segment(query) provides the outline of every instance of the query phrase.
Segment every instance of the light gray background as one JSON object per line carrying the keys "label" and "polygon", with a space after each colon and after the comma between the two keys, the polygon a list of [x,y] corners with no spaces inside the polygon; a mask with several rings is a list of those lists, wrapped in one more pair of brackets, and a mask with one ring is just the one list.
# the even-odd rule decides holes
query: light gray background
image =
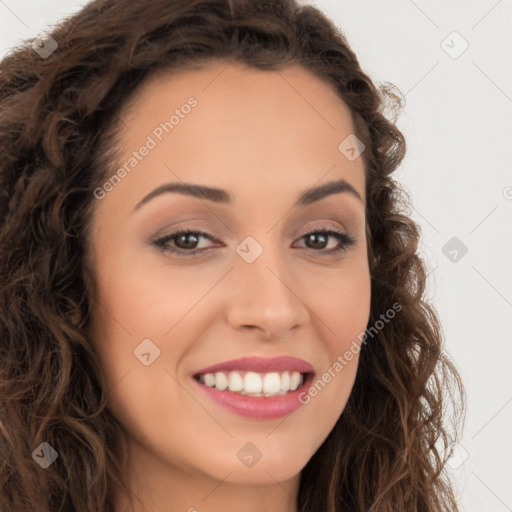
{"label": "light gray background", "polygon": [[[512,346],[512,167],[510,156],[512,141],[512,0],[459,1],[423,0],[304,0],[319,7],[337,23],[347,36],[365,71],[377,82],[392,81],[406,96],[406,107],[398,123],[408,142],[408,153],[396,176],[411,196],[414,208],[413,217],[422,229],[421,249],[430,271],[429,296],[440,314],[447,348],[462,374],[468,394],[468,411],[464,436],[450,464],[461,499],[462,510],[469,512],[512,512],[512,473],[508,466],[512,456],[512,379],[511,374]],[[0,56],[21,39],[34,38],[48,26],[85,5],[86,0],[0,0]],[[468,248],[466,255],[454,254],[452,246],[442,249],[454,236]],[[459,56],[465,44],[470,46]]]}

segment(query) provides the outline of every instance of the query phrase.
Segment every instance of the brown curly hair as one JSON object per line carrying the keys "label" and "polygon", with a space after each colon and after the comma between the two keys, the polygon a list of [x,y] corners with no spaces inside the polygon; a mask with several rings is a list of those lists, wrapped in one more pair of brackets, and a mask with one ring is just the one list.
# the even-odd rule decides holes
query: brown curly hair
{"label": "brown curly hair", "polygon": [[[362,349],[355,383],[343,415],[302,471],[297,505],[300,512],[436,512],[457,510],[455,492],[444,468],[464,417],[465,393],[459,375],[442,347],[442,334],[435,310],[425,299],[426,269],[418,253],[419,228],[410,218],[409,198],[391,175],[406,155],[405,136],[394,126],[404,100],[390,83],[375,85],[362,70],[343,33],[318,9],[287,0],[95,0],[48,32],[59,47],[43,59],[26,39],[1,60],[0,76],[0,505],[3,512],[113,512],[113,487],[119,485],[124,461],[113,445],[122,435],[122,427],[106,407],[108,388],[86,331],[93,307],[88,252],[94,189],[116,170],[118,113],[140,84],[156,71],[198,66],[212,59],[241,62],[260,69],[275,70],[297,63],[332,85],[352,112],[355,132],[365,145],[367,242],[371,282],[371,325],[396,302],[403,310]],[[44,440],[58,452],[59,461],[42,471],[30,454]]]}

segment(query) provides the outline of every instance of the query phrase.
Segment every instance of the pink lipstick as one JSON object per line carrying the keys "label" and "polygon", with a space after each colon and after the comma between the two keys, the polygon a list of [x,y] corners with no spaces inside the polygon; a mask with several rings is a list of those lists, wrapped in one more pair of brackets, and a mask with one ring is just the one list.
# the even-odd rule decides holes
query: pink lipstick
{"label": "pink lipstick", "polygon": [[311,364],[301,359],[287,356],[274,358],[246,357],[221,363],[201,369],[193,373],[193,379],[196,385],[211,399],[225,408],[237,414],[251,418],[270,419],[286,416],[304,404],[299,401],[299,395],[307,390],[314,377],[314,370]]}

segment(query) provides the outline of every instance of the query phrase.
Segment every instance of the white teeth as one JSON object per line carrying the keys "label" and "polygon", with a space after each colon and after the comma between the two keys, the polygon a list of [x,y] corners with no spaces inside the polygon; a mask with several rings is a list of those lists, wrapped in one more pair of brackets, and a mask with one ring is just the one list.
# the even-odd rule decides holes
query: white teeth
{"label": "white teeth", "polygon": [[215,374],[215,387],[220,390],[224,390],[229,387],[228,386],[228,379],[227,377],[224,373],[218,372],[216,373]]}
{"label": "white teeth", "polygon": [[266,394],[277,394],[280,390],[280,384],[281,386],[279,374],[280,373],[274,372],[272,373],[265,374],[263,381],[263,392]]}
{"label": "white teeth", "polygon": [[215,385],[215,374],[209,373],[204,375],[204,382],[207,386],[212,387]]}
{"label": "white teeth", "polygon": [[288,372],[283,372],[281,375],[281,382],[280,387],[281,391],[285,392],[289,390],[290,388],[290,376]]}
{"label": "white teeth", "polygon": [[199,376],[199,381],[209,387],[213,387],[220,390],[227,390],[245,395],[258,396],[273,396],[282,395],[286,393],[298,389],[303,383],[303,375],[299,372],[295,371],[260,373],[249,371],[245,372],[231,371],[228,374],[224,372],[209,373]]}
{"label": "white teeth", "polygon": [[300,373],[296,372],[293,372],[290,378],[290,389],[292,390],[296,390],[299,386],[301,378],[301,377]]}
{"label": "white teeth", "polygon": [[262,380],[261,376],[257,373],[248,371],[244,378],[244,390],[248,393],[262,393]]}
{"label": "white teeth", "polygon": [[237,372],[230,372],[229,375],[229,386],[228,386],[230,391],[239,391],[243,390],[244,386],[243,380],[239,373]]}

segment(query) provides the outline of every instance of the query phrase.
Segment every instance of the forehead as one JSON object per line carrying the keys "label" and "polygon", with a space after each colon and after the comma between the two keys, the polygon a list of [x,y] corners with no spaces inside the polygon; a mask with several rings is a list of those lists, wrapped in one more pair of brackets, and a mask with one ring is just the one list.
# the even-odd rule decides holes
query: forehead
{"label": "forehead", "polygon": [[[210,62],[192,63],[176,69],[160,69],[154,72],[140,84],[129,101],[124,105],[123,112],[128,119],[131,114],[137,114],[141,106],[150,107],[156,102],[160,102],[162,95],[167,97],[189,95],[201,96],[203,100],[209,99],[218,103],[253,103],[259,100],[260,104],[278,100],[286,105],[293,105],[300,111],[303,107],[313,111],[328,124],[332,123],[333,109],[349,114],[350,110],[338,95],[332,85],[302,66],[296,64],[273,70],[264,70],[239,62],[213,58]],[[323,111],[328,104],[329,110]],[[159,110],[159,115],[166,113]]]}
{"label": "forehead", "polygon": [[308,189],[322,180],[347,179],[364,199],[364,169],[361,157],[351,162],[341,151],[339,145],[355,132],[350,110],[336,93],[332,86],[300,66],[290,66],[279,70],[267,71],[232,62],[214,61],[197,68],[172,71],[159,71],[142,84],[120,113],[123,122],[120,133],[122,161],[126,161],[151,138],[155,146],[137,165],[123,185],[135,205],[143,192],[166,181],[194,182],[233,190],[236,199],[236,190],[257,194],[265,188],[267,196],[274,190],[289,190],[292,195],[297,196],[296,190]]}

